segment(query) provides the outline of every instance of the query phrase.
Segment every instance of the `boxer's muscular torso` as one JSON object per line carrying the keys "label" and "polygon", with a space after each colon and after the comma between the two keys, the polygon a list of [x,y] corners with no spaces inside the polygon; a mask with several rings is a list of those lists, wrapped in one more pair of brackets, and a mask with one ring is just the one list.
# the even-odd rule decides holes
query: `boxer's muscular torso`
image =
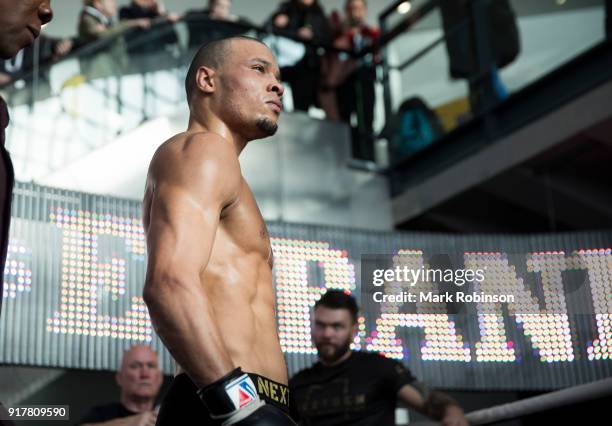
{"label": "boxer's muscular torso", "polygon": [[208,266],[201,277],[201,281],[213,303],[216,316],[226,346],[235,365],[241,366],[244,371],[256,373],[282,383],[287,383],[287,372],[278,337],[274,303],[274,293],[272,285],[272,250],[266,226],[250,189],[245,180],[241,178],[240,192],[235,203],[227,207],[222,213]]}
{"label": "boxer's muscular torso", "polygon": [[[200,283],[211,303],[220,333],[233,364],[241,367],[243,371],[256,373],[286,385],[288,380],[286,367],[278,339],[272,282],[272,264],[273,260],[270,240],[265,224],[250,188],[242,176],[227,176],[227,179],[235,178],[238,183],[235,197],[222,209],[207,266],[200,276]],[[148,222],[147,214],[151,197],[151,191],[148,187],[144,198],[145,228]],[[180,135],[169,142],[172,150],[181,151],[183,142]],[[147,181],[149,186],[155,177]],[[234,170],[231,166],[228,171]]]}

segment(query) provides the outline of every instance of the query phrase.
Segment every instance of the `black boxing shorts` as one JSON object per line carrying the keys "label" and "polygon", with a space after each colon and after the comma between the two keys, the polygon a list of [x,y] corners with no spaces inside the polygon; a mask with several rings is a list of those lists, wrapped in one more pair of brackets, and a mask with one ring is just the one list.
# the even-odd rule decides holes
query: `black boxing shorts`
{"label": "black boxing shorts", "polygon": [[[175,377],[161,404],[156,422],[156,426],[171,426],[176,425],[187,426],[191,425],[198,426],[206,425],[217,426],[221,425],[222,421],[211,419],[209,412],[197,394],[198,388],[184,372]],[[267,403],[275,406],[289,414],[289,388],[285,385],[253,373],[247,373],[255,385],[260,398]]]}

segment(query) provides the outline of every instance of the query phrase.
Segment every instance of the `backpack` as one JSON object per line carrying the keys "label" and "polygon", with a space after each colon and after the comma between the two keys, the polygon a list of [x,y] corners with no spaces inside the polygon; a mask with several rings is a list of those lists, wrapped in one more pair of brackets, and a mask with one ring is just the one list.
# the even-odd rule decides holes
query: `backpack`
{"label": "backpack", "polygon": [[381,133],[381,137],[387,139],[389,143],[389,149],[392,162],[400,161],[414,153],[420,151],[430,145],[440,136],[444,133],[439,120],[435,113],[427,106],[423,100],[417,97],[413,97],[408,99],[402,103],[397,112],[388,122]]}

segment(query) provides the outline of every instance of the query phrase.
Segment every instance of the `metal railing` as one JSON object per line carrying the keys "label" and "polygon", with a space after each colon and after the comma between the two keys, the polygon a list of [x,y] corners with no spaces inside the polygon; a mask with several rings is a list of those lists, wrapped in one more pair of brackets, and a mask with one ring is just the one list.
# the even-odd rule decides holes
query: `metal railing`
{"label": "metal railing", "polygon": [[[466,418],[471,426],[476,426],[489,425],[504,421],[516,419],[535,414],[610,396],[612,395],[612,378],[607,378],[593,382],[568,388],[521,400],[471,412],[466,414]],[[415,426],[437,426],[441,423],[433,422],[416,422],[409,424]]]}

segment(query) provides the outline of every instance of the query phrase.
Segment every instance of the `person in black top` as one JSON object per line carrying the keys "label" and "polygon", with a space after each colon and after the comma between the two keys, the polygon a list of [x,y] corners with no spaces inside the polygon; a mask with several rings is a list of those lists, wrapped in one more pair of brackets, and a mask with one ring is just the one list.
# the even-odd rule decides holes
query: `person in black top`
{"label": "person in black top", "polygon": [[[13,57],[22,49],[31,45],[40,33],[42,26],[52,20],[52,12],[49,0],[0,0],[0,59],[9,59]],[[9,116],[6,102],[0,96],[0,224],[0,313],[2,303],[4,268],[9,240],[10,217],[12,193],[14,182],[14,175],[12,163],[9,155],[5,148],[5,130],[9,122]]]}
{"label": "person in black top", "polygon": [[[130,21],[140,19],[149,19],[154,28],[150,29],[139,29],[125,36],[129,55],[148,54],[159,51],[159,44],[166,45],[176,44],[178,40],[172,24],[181,18],[178,14],[166,12],[163,7],[157,0],[133,0],[130,4],[119,8],[119,21]],[[151,30],[157,31],[158,36],[154,38],[152,36],[146,37],[145,34]]]}
{"label": "person in black top", "polygon": [[[291,0],[282,3],[279,8],[271,17],[268,24],[274,29],[286,31],[307,42],[328,46],[331,42],[331,32],[327,18],[322,8],[317,0]],[[319,106],[318,93],[320,82],[320,75],[321,61],[316,48],[307,44],[305,56],[295,65],[281,69],[282,78],[291,85],[294,106],[295,110],[308,111],[309,106]]]}
{"label": "person in black top", "polygon": [[[373,126],[375,106],[375,99],[376,65],[381,61],[376,51],[365,59],[356,59],[348,57],[345,53],[330,52],[325,56],[322,76],[323,82],[320,95],[327,118],[331,120],[341,120],[351,126],[353,143],[353,156],[365,160],[374,161],[374,133]],[[377,45],[380,35],[380,29],[367,24],[367,0],[344,0],[345,19],[341,19],[338,13],[332,13],[330,21],[334,30],[334,47],[358,53],[363,49],[372,48]],[[353,114],[357,119],[356,126],[352,126],[352,118]]]}
{"label": "person in black top", "polygon": [[[31,45],[40,33],[42,25],[51,21],[53,15],[49,0],[0,0],[0,59],[7,60],[12,58],[21,50]],[[5,147],[5,130],[9,123],[9,112],[5,101],[0,95],[0,314],[2,309],[4,269],[9,241],[9,231],[10,227],[12,194],[14,183],[14,172],[11,159]],[[0,419],[0,426],[13,426],[14,422]],[[0,401],[0,411],[2,418],[6,418],[6,410]]]}
{"label": "person in black top", "polygon": [[207,8],[191,9],[185,13],[188,15],[200,15],[212,20],[230,22],[237,22],[245,24],[249,24],[250,22],[244,18],[231,13],[231,8],[232,4],[231,0],[209,0]]}
{"label": "person in black top", "polygon": [[[46,36],[42,34],[38,37],[38,42],[19,51],[12,59],[0,60],[0,87],[12,81],[19,76],[32,70],[35,66],[44,65],[49,62],[58,60],[69,53],[73,49],[74,41],[70,38],[62,39]],[[39,69],[38,73],[39,85],[42,83],[48,83],[48,69]],[[11,104],[16,105],[15,99],[11,99]],[[43,92],[39,86],[38,90],[39,94]]]}
{"label": "person in black top", "polygon": [[126,20],[146,18],[150,19],[165,18],[175,23],[180,17],[180,16],[174,13],[167,13],[161,4],[156,0],[132,0],[132,2],[128,5],[121,7],[119,11],[119,16],[120,20]]}
{"label": "person in black top", "polygon": [[159,367],[157,355],[148,345],[135,345],[125,352],[120,369],[116,376],[116,380],[121,390],[120,402],[112,403],[94,407],[77,423],[82,426],[102,423],[106,426],[154,426],[157,418],[157,411],[154,407],[156,398],[162,383],[162,374]]}
{"label": "person in black top", "polygon": [[189,48],[199,47],[206,43],[216,39],[224,38],[245,33],[254,24],[245,18],[231,13],[232,4],[231,0],[208,0],[207,7],[203,8],[190,9],[185,14],[185,21],[187,25],[189,33]]}
{"label": "person in black top", "polygon": [[374,425],[381,426],[394,425],[396,403],[399,399],[409,406],[428,416],[441,421],[444,426],[468,426],[463,411],[451,397],[439,391],[429,391],[426,386],[419,382],[403,364],[376,353],[352,351],[350,345],[357,332],[357,321],[358,307],[354,298],[343,291],[329,290],[315,305],[312,339],[318,352],[319,361],[311,367],[299,372],[289,380],[292,416],[302,425],[350,425],[357,426]]}

